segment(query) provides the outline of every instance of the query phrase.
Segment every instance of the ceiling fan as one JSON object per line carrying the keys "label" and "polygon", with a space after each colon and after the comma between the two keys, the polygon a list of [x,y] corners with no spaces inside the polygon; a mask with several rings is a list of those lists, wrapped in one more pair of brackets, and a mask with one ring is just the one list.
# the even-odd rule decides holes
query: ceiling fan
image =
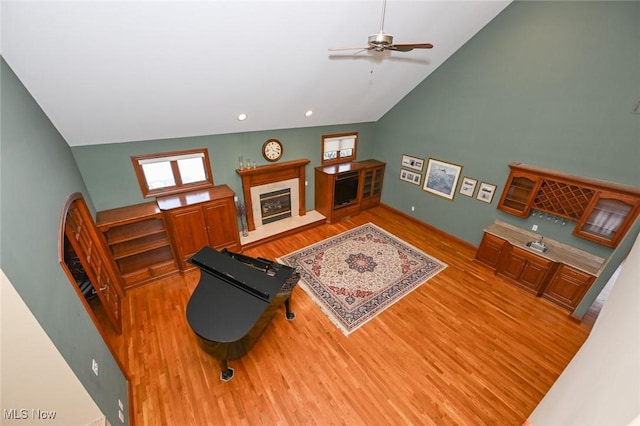
{"label": "ceiling fan", "polygon": [[404,52],[412,51],[414,49],[430,49],[434,46],[430,43],[393,43],[393,35],[384,32],[384,24],[386,8],[386,0],[383,0],[383,7],[380,31],[376,34],[368,35],[368,46],[364,47],[331,48],[328,51],[359,50],[372,50],[378,52],[382,52],[386,50],[390,50]]}

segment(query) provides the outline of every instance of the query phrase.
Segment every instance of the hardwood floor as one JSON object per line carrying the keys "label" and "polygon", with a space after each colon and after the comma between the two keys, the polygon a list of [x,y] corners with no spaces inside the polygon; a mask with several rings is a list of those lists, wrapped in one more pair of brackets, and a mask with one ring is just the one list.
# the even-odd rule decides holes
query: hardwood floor
{"label": "hardwood floor", "polygon": [[296,319],[288,322],[279,312],[251,351],[243,358],[230,362],[236,376],[229,382],[220,382],[218,362],[201,349],[185,318],[185,306],[198,279],[198,272],[180,276],[129,291],[123,305],[123,335],[108,338],[132,376],[134,422],[138,425],[190,425],[227,424],[258,425],[400,424],[521,425],[585,340],[590,329],[569,319],[569,312],[545,300],[537,298],[498,277],[482,265],[473,262],[474,249],[379,206],[345,221],[312,229],[248,250],[243,253],[273,259],[361,224],[372,222],[449,265],[446,269],[346,338],[298,286],[291,297]]}

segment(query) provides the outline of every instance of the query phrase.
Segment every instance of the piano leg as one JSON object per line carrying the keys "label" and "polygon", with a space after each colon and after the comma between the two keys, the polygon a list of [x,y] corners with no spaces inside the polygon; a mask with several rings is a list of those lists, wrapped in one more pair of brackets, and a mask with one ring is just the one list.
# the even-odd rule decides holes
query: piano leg
{"label": "piano leg", "polygon": [[286,312],[286,319],[289,320],[293,320],[295,317],[295,312],[294,314],[291,310],[290,303],[290,298],[288,298],[284,301]]}
{"label": "piano leg", "polygon": [[229,367],[226,359],[222,359],[221,361],[220,359],[221,370],[220,379],[225,382],[230,381],[233,377],[234,373],[234,369]]}

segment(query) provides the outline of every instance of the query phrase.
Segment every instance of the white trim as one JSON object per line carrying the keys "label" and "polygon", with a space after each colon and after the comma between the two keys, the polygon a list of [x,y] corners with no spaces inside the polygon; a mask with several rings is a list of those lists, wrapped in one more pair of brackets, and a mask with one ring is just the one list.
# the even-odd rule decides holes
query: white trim
{"label": "white trim", "polygon": [[204,158],[204,153],[191,153],[193,154],[176,155],[160,157],[144,159],[139,159],[138,162],[139,165],[152,164],[162,162],[183,160],[197,158]]}

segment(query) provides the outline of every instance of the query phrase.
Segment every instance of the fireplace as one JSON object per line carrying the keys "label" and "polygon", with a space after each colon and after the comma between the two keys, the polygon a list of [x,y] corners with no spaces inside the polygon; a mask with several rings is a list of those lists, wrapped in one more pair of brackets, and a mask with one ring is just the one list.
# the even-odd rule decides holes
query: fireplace
{"label": "fireplace", "polygon": [[290,193],[290,217],[306,216],[305,201],[305,166],[311,161],[307,159],[303,159],[255,167],[254,169],[236,170],[242,179],[243,196],[247,211],[248,231],[254,231],[259,227],[263,226],[260,196],[262,194],[288,189]]}
{"label": "fireplace", "polygon": [[285,189],[264,193],[259,195],[261,217],[261,221],[263,225],[277,221],[286,218],[291,217],[291,188],[285,188]]}
{"label": "fireplace", "polygon": [[249,202],[247,204],[247,212],[250,204],[251,208],[252,220],[256,229],[266,224],[274,222],[289,217],[294,217],[299,215],[300,202],[299,197],[299,181],[295,178],[252,187],[251,186]]}
{"label": "fireplace", "polygon": [[[302,159],[259,166],[254,168],[235,171],[242,177],[242,192],[247,212],[248,235],[240,235],[243,250],[266,242],[326,223],[326,217],[314,210],[307,212],[305,208],[305,191],[306,187],[305,172],[305,166],[311,161],[307,159]],[[288,193],[289,211],[289,217],[277,217],[288,209],[284,207],[283,201],[285,193]],[[272,222],[263,221],[263,211],[269,216],[274,216]],[[269,205],[263,208],[265,198],[269,200]],[[261,194],[263,199],[261,203]]]}

